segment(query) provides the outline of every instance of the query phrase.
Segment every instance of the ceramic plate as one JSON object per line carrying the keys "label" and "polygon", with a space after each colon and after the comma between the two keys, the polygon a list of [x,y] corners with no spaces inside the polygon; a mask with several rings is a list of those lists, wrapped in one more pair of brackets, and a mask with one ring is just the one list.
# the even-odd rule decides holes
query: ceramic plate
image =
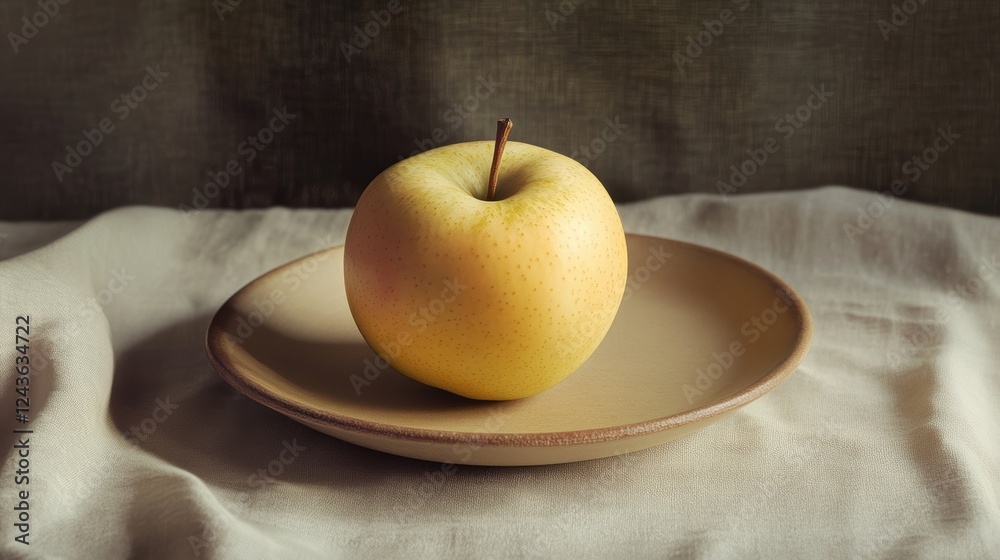
{"label": "ceramic plate", "polygon": [[591,358],[565,381],[539,395],[515,401],[491,402],[470,400],[413,381],[392,369],[374,354],[356,328],[345,297],[342,245],[299,259],[263,275],[236,293],[216,314],[207,333],[207,354],[222,378],[249,397],[319,431],[364,447],[409,457],[451,463],[493,465],[531,465],[570,462],[615,455],[659,445],[709,425],[765,394],[783,381],[805,357],[812,335],[812,320],[800,297],[780,279],[755,265],[722,252],[683,242],[628,234],[630,272],[628,288],[611,330]]}

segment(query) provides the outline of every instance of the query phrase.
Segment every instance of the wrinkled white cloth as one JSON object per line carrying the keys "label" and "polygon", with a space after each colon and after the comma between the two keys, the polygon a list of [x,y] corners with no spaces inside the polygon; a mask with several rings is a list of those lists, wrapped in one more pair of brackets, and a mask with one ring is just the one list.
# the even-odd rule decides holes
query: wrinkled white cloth
{"label": "wrinkled white cloth", "polygon": [[[217,377],[205,358],[203,339],[210,318],[228,296],[269,268],[344,239],[350,210],[209,211],[187,214],[165,209],[127,207],[79,224],[0,223],[0,330],[2,443],[0,558],[142,559],[375,558],[999,558],[1000,546],[1000,220],[837,187],[795,193],[721,197],[701,195],[669,197],[619,206],[626,231],[682,239],[727,251],[767,267],[801,292],[815,319],[813,349],[797,372],[776,390],[715,425],[666,445],[616,458],[532,468],[460,467],[443,474],[440,465],[371,452],[311,430],[238,394]],[[16,322],[30,315],[30,423],[16,422]],[[26,528],[17,525],[21,491],[28,491]],[[30,482],[17,483],[24,451]],[[29,546],[15,541],[27,527]]]}

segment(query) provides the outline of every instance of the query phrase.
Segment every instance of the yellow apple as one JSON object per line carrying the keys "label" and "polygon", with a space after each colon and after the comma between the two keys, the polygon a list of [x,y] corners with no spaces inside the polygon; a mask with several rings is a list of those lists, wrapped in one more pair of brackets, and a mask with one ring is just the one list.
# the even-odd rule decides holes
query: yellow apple
{"label": "yellow apple", "polygon": [[[347,300],[359,330],[371,347],[398,371],[418,381],[474,399],[505,400],[531,396],[557,384],[584,363],[607,333],[621,302],[627,279],[627,251],[623,228],[615,206],[601,182],[581,164],[563,155],[532,145],[510,142],[498,132],[498,140],[447,145],[406,159],[385,170],[364,190],[351,219],[343,251]],[[496,193],[489,195],[491,179]]]}

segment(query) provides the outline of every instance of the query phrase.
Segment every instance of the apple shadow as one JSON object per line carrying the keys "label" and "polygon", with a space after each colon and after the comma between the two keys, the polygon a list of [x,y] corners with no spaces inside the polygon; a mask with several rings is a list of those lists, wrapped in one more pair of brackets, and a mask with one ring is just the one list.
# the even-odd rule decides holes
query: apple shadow
{"label": "apple shadow", "polygon": [[390,411],[441,412],[468,409],[488,409],[497,405],[496,401],[477,401],[435,388],[407,377],[381,359],[364,341],[352,340],[316,342],[293,337],[283,332],[269,328],[266,321],[242,347],[247,353],[274,374],[292,384],[301,392],[310,395],[310,404],[324,409],[324,404],[346,403],[352,405],[361,405],[369,409]]}

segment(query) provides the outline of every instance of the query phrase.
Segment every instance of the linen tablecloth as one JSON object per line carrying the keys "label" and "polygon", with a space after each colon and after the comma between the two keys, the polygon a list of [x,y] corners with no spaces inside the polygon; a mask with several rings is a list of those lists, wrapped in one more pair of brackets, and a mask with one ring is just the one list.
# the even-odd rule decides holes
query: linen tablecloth
{"label": "linen tablecloth", "polygon": [[[238,394],[215,375],[205,356],[203,338],[210,318],[227,297],[264,271],[312,251],[343,242],[351,210],[183,211],[127,207],[79,224],[0,223],[0,381],[2,448],[0,558],[295,558],[986,558],[1000,555],[1000,219],[909,203],[895,197],[835,187],[790,194],[670,197],[619,206],[626,231],[681,239],[731,252],[775,272],[801,293],[816,320],[812,349],[800,368],[773,392],[707,429],[662,446],[616,458],[544,467],[500,468],[461,466],[447,473],[438,465],[371,451],[322,435]],[[30,324],[30,403],[17,403],[18,316]]]}

